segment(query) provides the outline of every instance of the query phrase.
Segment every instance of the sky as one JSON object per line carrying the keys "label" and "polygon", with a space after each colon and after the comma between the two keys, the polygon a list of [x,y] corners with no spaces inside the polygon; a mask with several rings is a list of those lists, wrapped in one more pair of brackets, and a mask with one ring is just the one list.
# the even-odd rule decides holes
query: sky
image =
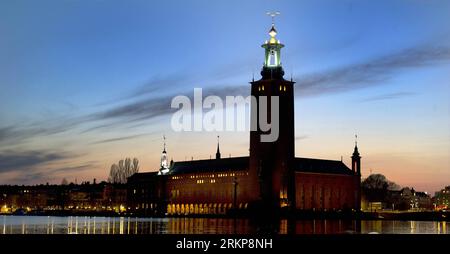
{"label": "sky", "polygon": [[259,77],[264,55],[261,45],[267,38],[272,20],[265,13],[269,11],[280,11],[281,15],[276,17],[277,37],[286,46],[282,50],[281,61],[287,77],[295,80],[295,106],[296,156],[340,160],[349,165],[356,134],[361,155],[363,179],[372,173],[380,173],[399,185],[433,193],[450,184],[450,24],[450,2],[431,0],[393,0],[385,1],[343,0],[286,1],[280,0],[224,1],[65,0],[17,1],[0,1],[0,184],[23,184],[60,183],[64,177],[70,182],[106,180],[111,165],[126,157],[139,158],[141,172],[158,170],[163,143],[162,135],[166,135],[168,156],[175,160],[206,159],[215,154],[216,136],[220,135],[222,156],[248,156],[249,132],[176,132],[171,129],[170,121],[174,110],[169,108],[171,99],[178,95],[192,96],[195,87],[216,95],[249,95],[252,76]]}

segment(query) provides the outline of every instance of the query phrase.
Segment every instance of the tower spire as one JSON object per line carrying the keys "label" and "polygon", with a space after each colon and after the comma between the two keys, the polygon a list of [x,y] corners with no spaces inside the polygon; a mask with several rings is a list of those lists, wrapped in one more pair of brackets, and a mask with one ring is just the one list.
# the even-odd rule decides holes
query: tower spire
{"label": "tower spire", "polygon": [[221,137],[217,136],[217,146],[216,159],[220,159],[221,157],[219,144],[220,142],[219,138]]}
{"label": "tower spire", "polygon": [[355,133],[355,144],[354,151],[351,158],[352,158],[352,170],[355,174],[360,175],[361,173],[361,158],[360,154],[358,150],[357,143],[357,136]]}
{"label": "tower spire", "polygon": [[166,138],[164,134],[163,136],[163,151],[161,155],[160,171],[159,173],[160,175],[165,174],[167,174],[169,171],[169,167],[167,155],[166,148]]}
{"label": "tower spire", "polygon": [[163,143],[164,141],[163,146],[164,150],[163,148],[163,153],[167,152],[166,151],[166,138],[164,134],[163,137]]}
{"label": "tower spire", "polygon": [[353,155],[355,157],[359,157],[360,154],[359,153],[357,143],[357,134],[355,134],[355,145]]}

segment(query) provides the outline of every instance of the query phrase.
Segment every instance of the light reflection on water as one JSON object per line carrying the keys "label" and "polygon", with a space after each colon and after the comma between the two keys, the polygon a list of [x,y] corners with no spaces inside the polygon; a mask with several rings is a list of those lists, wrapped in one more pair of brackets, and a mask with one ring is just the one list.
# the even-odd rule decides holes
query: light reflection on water
{"label": "light reflection on water", "polygon": [[[260,232],[260,227],[247,219],[209,218],[146,218],[124,217],[103,217],[71,216],[67,217],[47,216],[2,216],[1,234],[252,234]],[[418,234],[449,234],[446,221],[401,221],[379,220],[356,221],[340,220],[300,220],[294,221],[282,220],[274,227],[276,232],[283,234],[330,234],[353,233]]]}

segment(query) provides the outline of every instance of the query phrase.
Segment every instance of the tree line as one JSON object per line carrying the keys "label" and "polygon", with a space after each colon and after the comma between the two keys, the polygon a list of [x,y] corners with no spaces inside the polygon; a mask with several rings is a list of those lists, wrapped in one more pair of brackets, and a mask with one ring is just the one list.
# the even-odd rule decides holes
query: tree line
{"label": "tree line", "polygon": [[139,160],[136,158],[133,159],[127,158],[123,160],[121,160],[116,164],[112,164],[110,170],[108,180],[108,182],[116,184],[125,184],[127,181],[128,177],[132,176],[134,174],[139,172]]}

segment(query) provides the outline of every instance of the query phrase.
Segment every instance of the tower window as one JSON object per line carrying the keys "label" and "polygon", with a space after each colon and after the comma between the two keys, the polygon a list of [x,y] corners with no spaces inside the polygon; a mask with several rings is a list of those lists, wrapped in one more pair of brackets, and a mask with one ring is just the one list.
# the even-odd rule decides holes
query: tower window
{"label": "tower window", "polygon": [[276,66],[276,54],[275,50],[271,50],[269,55],[268,64],[270,66]]}

